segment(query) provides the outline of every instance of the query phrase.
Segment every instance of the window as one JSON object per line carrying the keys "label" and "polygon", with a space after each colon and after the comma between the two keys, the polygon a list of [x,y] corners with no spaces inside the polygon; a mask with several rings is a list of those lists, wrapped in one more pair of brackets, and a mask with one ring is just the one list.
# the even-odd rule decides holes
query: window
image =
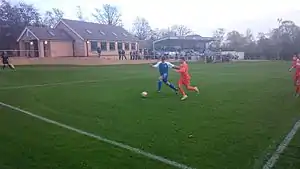
{"label": "window", "polygon": [[101,50],[103,51],[107,51],[107,42],[101,42]]}
{"label": "window", "polygon": [[129,43],[125,43],[125,50],[127,50],[128,52],[129,48]]}
{"label": "window", "polygon": [[115,51],[115,42],[111,42],[110,41],[109,46],[110,51]]}
{"label": "window", "polygon": [[55,35],[52,31],[48,31],[48,32],[51,36],[55,36]]}
{"label": "window", "polygon": [[99,31],[100,34],[105,35],[105,33],[101,31]]}
{"label": "window", "polygon": [[91,46],[91,51],[94,52],[92,51],[97,51],[98,45],[97,41],[92,41],[90,42]]}
{"label": "window", "polygon": [[123,49],[122,46],[123,46],[121,42],[118,42],[117,47],[118,45],[118,50],[122,50]]}
{"label": "window", "polygon": [[116,36],[117,36],[117,34],[113,32],[111,33]]}
{"label": "window", "polygon": [[131,43],[131,50],[136,50],[136,43]]}
{"label": "window", "polygon": [[122,34],[127,37],[127,34],[123,33]]}
{"label": "window", "polygon": [[86,32],[90,34],[92,33],[90,30],[86,29]]}

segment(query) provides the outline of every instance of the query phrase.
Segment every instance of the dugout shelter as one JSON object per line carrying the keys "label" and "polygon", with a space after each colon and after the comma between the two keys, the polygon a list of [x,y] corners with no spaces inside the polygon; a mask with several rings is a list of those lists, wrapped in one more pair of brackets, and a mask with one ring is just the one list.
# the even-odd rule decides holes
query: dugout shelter
{"label": "dugout shelter", "polygon": [[189,35],[187,36],[170,36],[159,39],[155,41],[153,41],[152,47],[154,51],[173,51],[192,50],[197,51],[201,53],[203,53],[208,47],[210,42],[215,41],[215,39],[211,37],[203,37],[199,35]]}

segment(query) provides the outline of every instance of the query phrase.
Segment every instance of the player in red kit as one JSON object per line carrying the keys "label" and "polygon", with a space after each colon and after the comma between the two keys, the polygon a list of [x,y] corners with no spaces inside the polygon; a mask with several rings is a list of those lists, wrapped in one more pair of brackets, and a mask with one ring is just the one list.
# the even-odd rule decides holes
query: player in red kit
{"label": "player in red kit", "polygon": [[187,95],[183,89],[183,84],[186,88],[187,89],[199,93],[199,89],[197,87],[191,86],[190,87],[190,82],[191,78],[188,71],[188,64],[186,62],[184,57],[183,57],[179,59],[181,63],[178,69],[176,72],[180,73],[180,78],[178,82],[178,86],[180,93],[184,96],[182,96],[181,100],[183,100],[187,99],[188,96]]}
{"label": "player in red kit", "polygon": [[292,67],[288,70],[291,71],[293,70],[291,69],[295,69],[294,80],[294,84],[296,88],[295,95],[297,97],[299,97],[300,91],[300,54],[298,54],[297,56],[296,54],[296,58],[294,55],[293,60]]}
{"label": "player in red kit", "polygon": [[[300,93],[300,70],[297,75],[296,86],[295,96],[298,97],[299,97]],[[300,68],[300,64],[299,62],[299,66]]]}
{"label": "player in red kit", "polygon": [[[294,69],[295,68],[298,57],[298,55],[296,52],[293,56],[292,61],[292,65],[290,69],[289,70],[291,73],[292,69]],[[293,80],[294,78],[294,86],[296,83],[296,76],[297,72],[295,72],[294,76]]]}

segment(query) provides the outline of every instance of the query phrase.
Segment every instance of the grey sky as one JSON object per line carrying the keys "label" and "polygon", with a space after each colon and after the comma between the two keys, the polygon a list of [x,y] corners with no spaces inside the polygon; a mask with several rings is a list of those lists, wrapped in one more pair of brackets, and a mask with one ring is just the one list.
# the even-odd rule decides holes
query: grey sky
{"label": "grey sky", "polygon": [[25,0],[25,2],[32,3],[43,12],[52,8],[61,8],[65,13],[65,17],[71,19],[76,19],[76,6],[79,5],[82,7],[84,15],[91,20],[93,19],[91,15],[95,7],[101,8],[103,3],[108,3],[117,6],[121,12],[125,28],[130,29],[134,20],[137,16],[145,17],[149,22],[152,28],[165,28],[175,24],[181,24],[186,25],[191,28],[194,32],[203,36],[210,36],[215,28],[224,28],[227,30],[237,30],[244,33],[247,28],[252,29],[254,33],[261,32],[261,31],[266,32],[277,25],[277,18],[287,19],[295,21],[298,24],[300,24],[300,0],[251,0],[196,0],[153,0],[149,1],[141,0],[62,0]]}

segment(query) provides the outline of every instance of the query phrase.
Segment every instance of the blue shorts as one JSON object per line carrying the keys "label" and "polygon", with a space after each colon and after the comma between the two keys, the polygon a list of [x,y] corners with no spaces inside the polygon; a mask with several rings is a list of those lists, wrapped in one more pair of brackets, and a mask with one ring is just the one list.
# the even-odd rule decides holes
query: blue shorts
{"label": "blue shorts", "polygon": [[168,80],[168,74],[166,73],[162,74],[161,73],[161,77],[163,82],[167,82]]}
{"label": "blue shorts", "polygon": [[9,64],[8,60],[4,59],[2,61],[3,64]]}

